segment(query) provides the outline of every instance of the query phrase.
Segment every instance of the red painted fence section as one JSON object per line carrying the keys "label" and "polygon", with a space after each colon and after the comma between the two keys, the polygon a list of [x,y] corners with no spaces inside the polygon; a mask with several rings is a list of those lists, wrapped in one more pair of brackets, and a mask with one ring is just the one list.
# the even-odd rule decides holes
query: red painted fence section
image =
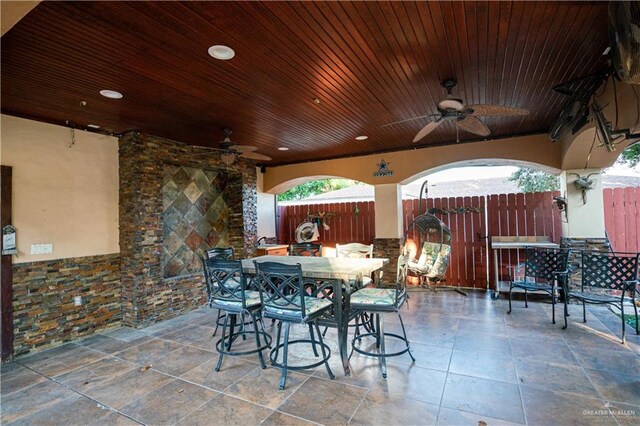
{"label": "red painted fence section", "polygon": [[617,252],[640,252],[640,187],[631,187],[627,188],[610,188],[604,189],[603,194],[604,199],[605,225],[613,250]]}
{"label": "red painted fence section", "polygon": [[[426,209],[437,208],[450,212],[436,215],[452,230],[452,254],[446,278],[446,285],[466,287],[487,288],[487,283],[494,283],[493,255],[488,244],[490,236],[549,236],[553,242],[560,242],[562,231],[561,213],[551,201],[559,192],[523,194],[503,194],[475,197],[430,198],[426,200]],[[277,211],[279,242],[288,244],[295,240],[295,229],[309,214],[336,213],[328,222],[329,230],[319,227],[321,243],[327,247],[334,247],[336,243],[358,242],[371,245],[375,237],[374,201],[309,205],[279,206]],[[609,238],[615,251],[640,252],[640,188],[604,189],[604,205],[605,223]],[[509,269],[521,260],[523,253],[516,250],[504,250],[499,252],[500,278],[506,280]],[[418,200],[403,200],[403,222],[406,230],[416,216],[423,213],[418,206]]]}
{"label": "red painted fence section", "polygon": [[336,215],[325,222],[329,229],[319,225],[319,240],[325,247],[335,247],[335,243],[357,242],[370,245],[375,237],[374,201],[366,202],[335,203],[308,205],[279,206],[277,213],[279,242],[288,244],[295,241],[295,231],[298,225],[307,219],[310,214],[314,215],[318,214],[333,213]]}
{"label": "red painted fence section", "polygon": [[[560,211],[553,205],[553,196],[561,195],[559,192],[543,192],[545,193],[511,194],[488,195],[488,236],[547,236],[554,242],[559,243],[562,236],[562,225]],[[510,269],[523,260],[524,250],[499,250],[498,255],[498,261],[501,280],[507,280]],[[493,253],[490,254],[488,261],[490,283],[495,282]]]}

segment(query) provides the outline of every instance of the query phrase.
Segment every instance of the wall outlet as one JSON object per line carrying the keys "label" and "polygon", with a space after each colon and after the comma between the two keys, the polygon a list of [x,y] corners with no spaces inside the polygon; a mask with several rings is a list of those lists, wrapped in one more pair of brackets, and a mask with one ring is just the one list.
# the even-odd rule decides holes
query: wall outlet
{"label": "wall outlet", "polygon": [[51,243],[48,243],[44,244],[32,244],[31,247],[31,254],[48,254],[53,253],[53,244]]}
{"label": "wall outlet", "polygon": [[75,306],[79,306],[83,305],[83,300],[82,296],[75,296],[74,299],[74,304]]}

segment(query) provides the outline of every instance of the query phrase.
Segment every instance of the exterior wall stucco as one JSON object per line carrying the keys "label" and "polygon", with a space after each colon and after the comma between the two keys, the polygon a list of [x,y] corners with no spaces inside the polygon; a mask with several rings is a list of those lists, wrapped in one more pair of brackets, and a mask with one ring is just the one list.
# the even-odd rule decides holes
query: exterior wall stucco
{"label": "exterior wall stucco", "polygon": [[[601,142],[595,134],[595,127],[594,123],[589,123],[577,134],[562,141],[562,170],[581,169],[601,169],[611,166],[617,159],[625,148],[630,144],[629,140],[620,141],[613,152],[607,152],[604,148],[599,146]],[[640,103],[639,99],[636,95],[640,96],[640,90],[635,89],[635,95],[633,85],[616,82],[615,89],[617,93],[618,114],[616,126],[616,101],[614,95],[614,86],[610,78],[605,88],[604,93],[597,98],[597,102],[603,109],[603,114],[612,124],[617,129],[629,129],[637,131]]]}
{"label": "exterior wall stucco", "polygon": [[[13,167],[13,224],[17,229],[17,247],[20,254],[13,259],[13,263],[20,263],[115,253],[120,252],[118,234],[118,194],[119,188],[118,165],[118,142],[116,138],[94,133],[75,130],[75,145],[70,147],[71,139],[69,128],[24,119],[6,115],[1,115],[0,159],[2,164]],[[30,254],[31,244],[53,243],[53,254]]]}
{"label": "exterior wall stucco", "polygon": [[[486,158],[518,162],[537,164],[549,169],[557,170],[561,169],[561,146],[551,142],[545,134],[503,139],[394,152],[356,157],[281,166],[268,168],[264,177],[264,191],[270,193],[280,193],[305,181],[305,178],[343,177],[373,185],[386,184],[403,184],[411,181],[428,170],[436,169],[449,164]],[[389,163],[389,169],[394,172],[392,176],[376,177],[372,174],[377,171],[377,164],[383,159]]]}

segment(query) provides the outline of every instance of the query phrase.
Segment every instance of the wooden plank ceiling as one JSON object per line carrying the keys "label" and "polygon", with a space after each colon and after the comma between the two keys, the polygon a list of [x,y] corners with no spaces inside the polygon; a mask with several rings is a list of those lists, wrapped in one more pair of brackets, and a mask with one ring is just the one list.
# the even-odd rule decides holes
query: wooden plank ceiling
{"label": "wooden plank ceiling", "polygon": [[[607,47],[606,2],[515,2],[42,2],[2,38],[2,112],[59,124],[68,120],[80,128],[93,123],[112,133],[135,130],[197,145],[217,147],[224,127],[232,127],[234,143],[256,145],[260,152],[273,157],[272,165],[434,145],[456,143],[456,129],[448,122],[417,144],[410,142],[429,117],[383,128],[382,124],[437,112],[436,103],[446,95],[439,82],[450,77],[458,80],[457,92],[467,104],[492,103],[529,109],[530,116],[483,119],[495,138],[548,131],[566,99],[550,90],[556,84],[597,71],[605,66],[601,53]],[[229,61],[214,60],[206,52],[213,44],[229,45],[237,54]],[[123,92],[124,99],[114,100],[101,97],[98,92],[104,88]],[[478,136],[460,132],[459,142],[478,140]],[[355,141],[357,135],[368,135],[367,141]],[[283,145],[290,151],[276,150]]]}

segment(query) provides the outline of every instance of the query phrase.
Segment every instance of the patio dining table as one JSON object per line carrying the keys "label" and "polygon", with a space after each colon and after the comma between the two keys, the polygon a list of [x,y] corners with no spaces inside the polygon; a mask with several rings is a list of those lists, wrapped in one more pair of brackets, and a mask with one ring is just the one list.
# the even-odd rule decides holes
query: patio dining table
{"label": "patio dining table", "polygon": [[350,308],[349,304],[351,292],[355,290],[356,280],[359,276],[361,282],[363,276],[368,276],[382,269],[390,260],[383,258],[343,258],[292,256],[275,256],[267,255],[242,260],[243,272],[249,275],[255,275],[256,271],[253,261],[262,262],[277,262],[289,265],[301,264],[303,279],[312,280],[318,283],[314,290],[314,294],[330,295],[334,302],[333,316],[322,320],[321,325],[336,326],[338,334],[338,344],[345,375],[350,375],[350,369],[348,357],[348,323],[350,319]]}

